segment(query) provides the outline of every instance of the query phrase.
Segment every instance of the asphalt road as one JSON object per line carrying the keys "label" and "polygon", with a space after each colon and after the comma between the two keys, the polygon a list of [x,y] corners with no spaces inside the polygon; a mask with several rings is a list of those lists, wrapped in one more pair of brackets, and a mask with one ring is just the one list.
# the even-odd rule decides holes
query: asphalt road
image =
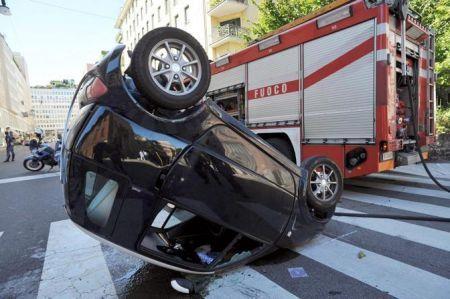
{"label": "asphalt road", "polygon": [[[219,298],[362,298],[386,298],[390,297],[407,298],[447,298],[450,293],[450,224],[442,223],[335,217],[328,225],[323,234],[304,246],[290,250],[281,250],[250,265],[224,275],[209,278],[209,284],[200,297]],[[79,231],[69,222],[63,208],[63,199],[57,173],[42,172],[35,174],[28,173],[21,164],[27,149],[18,149],[17,163],[0,164],[0,298],[101,298],[117,297],[168,298],[185,297],[172,290],[169,283],[171,278],[180,274],[148,264],[95,241]],[[395,171],[346,182],[346,190],[339,206],[340,211],[450,217],[450,195],[438,190],[425,176],[420,166],[408,166]],[[432,164],[432,169],[446,185],[450,186],[450,164]],[[292,278],[287,269],[303,267],[304,277]],[[31,175],[38,175],[32,179],[22,180]]]}

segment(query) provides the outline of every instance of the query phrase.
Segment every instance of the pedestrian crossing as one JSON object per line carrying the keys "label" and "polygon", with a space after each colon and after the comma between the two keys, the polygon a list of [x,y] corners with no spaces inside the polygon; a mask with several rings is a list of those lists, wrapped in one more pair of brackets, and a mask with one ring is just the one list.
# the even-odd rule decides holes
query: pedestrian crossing
{"label": "pedestrian crossing", "polygon": [[[429,178],[427,178],[415,176],[411,176],[403,175],[395,173],[375,173],[377,174],[372,174],[371,173],[370,178],[376,178],[393,182],[399,181],[404,182],[413,183],[428,184],[432,185],[435,183]],[[439,181],[442,185],[450,187],[450,181],[445,180],[441,178]],[[448,177],[450,178],[450,174]]]}
{"label": "pedestrian crossing", "polygon": [[450,208],[442,206],[430,204],[426,203],[400,199],[383,196],[368,194],[345,190],[342,196],[344,199],[348,199],[362,203],[364,203],[398,209],[411,212],[440,217],[450,218]]}
{"label": "pedestrian crossing", "polygon": [[[428,175],[425,170],[421,164],[412,165],[397,167],[394,171],[390,171],[390,173],[393,173],[413,176],[417,176],[425,178],[428,178]],[[450,163],[426,163],[429,169],[436,178],[446,180],[450,180]]]}
{"label": "pedestrian crossing", "polygon": [[[211,278],[201,295],[205,298],[319,298],[316,280],[338,280],[351,281],[352,285],[365,290],[367,297],[426,298],[450,298],[450,224],[438,224],[385,219],[342,217],[335,216],[326,230],[310,242],[280,254],[291,255],[307,259],[316,264],[315,269],[309,264],[298,264],[298,259],[276,262],[272,273],[267,273],[256,263]],[[125,278],[135,283],[133,276],[117,279],[100,243],[84,234],[68,220],[50,223],[47,245],[37,294],[37,298],[100,298],[133,297],[133,289],[123,287]],[[346,181],[346,189],[337,211],[349,213],[370,213],[371,209],[397,214],[406,213],[450,218],[450,197],[440,190],[428,188],[429,183],[426,178],[414,177],[409,173],[391,172]],[[310,278],[290,278],[287,267],[303,267]],[[344,293],[341,297],[359,297],[357,288],[352,292]],[[263,259],[262,263],[272,264],[271,257]],[[291,284],[300,284],[301,288],[290,288]],[[152,279],[156,273],[150,271],[147,275]],[[408,200],[409,194],[415,199]],[[338,234],[336,228],[342,228]],[[421,261],[414,261],[421,256]],[[161,287],[170,288],[169,284]]]}
{"label": "pedestrian crossing", "polygon": [[44,264],[37,298],[76,298],[83,297],[83,294],[88,295],[93,298],[115,297],[116,293],[112,279],[104,258],[100,243],[85,234],[78,229],[68,220],[65,220],[51,223]]}
{"label": "pedestrian crossing", "polygon": [[341,241],[324,236],[320,236],[305,246],[295,249],[298,253],[304,255],[358,280],[390,294],[391,295],[398,298],[429,298],[431,294],[433,298],[447,298],[450,293],[450,280],[395,260],[364,249],[364,258],[358,258],[358,254],[363,250],[361,248]]}
{"label": "pedestrian crossing", "polygon": [[[411,241],[418,243],[450,252],[450,233],[443,231],[422,226],[401,221],[389,219],[355,218],[357,217],[335,217],[336,221],[367,229],[395,237]],[[336,211],[344,213],[352,213],[365,214],[356,211],[337,207]]]}
{"label": "pedestrian crossing", "polygon": [[400,192],[425,196],[430,196],[448,199],[450,199],[450,193],[445,191],[423,188],[406,186],[375,182],[374,181],[350,179],[351,180],[346,180],[346,184],[354,186],[376,189],[391,191]]}
{"label": "pedestrian crossing", "polygon": [[248,298],[286,298],[288,299],[297,297],[266,277],[250,267],[246,266],[241,269],[235,270],[216,279],[209,284],[204,292],[206,294],[205,298],[218,299],[226,299],[247,297]]}

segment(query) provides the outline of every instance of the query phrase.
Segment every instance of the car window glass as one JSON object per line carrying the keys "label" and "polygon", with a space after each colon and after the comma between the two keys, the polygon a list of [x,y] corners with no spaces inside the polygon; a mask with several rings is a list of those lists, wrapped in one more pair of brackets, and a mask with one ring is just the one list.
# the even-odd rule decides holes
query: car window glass
{"label": "car window glass", "polygon": [[291,173],[287,170],[279,163],[243,137],[239,135],[232,130],[224,126],[216,126],[209,131],[202,139],[200,143],[215,152],[226,157],[231,160],[245,167],[284,188],[294,193],[294,183]]}
{"label": "car window glass", "polygon": [[95,224],[103,227],[107,224],[119,187],[118,183],[114,180],[108,179],[92,171],[87,171],[85,177],[85,182],[84,191],[86,206],[87,217]]}

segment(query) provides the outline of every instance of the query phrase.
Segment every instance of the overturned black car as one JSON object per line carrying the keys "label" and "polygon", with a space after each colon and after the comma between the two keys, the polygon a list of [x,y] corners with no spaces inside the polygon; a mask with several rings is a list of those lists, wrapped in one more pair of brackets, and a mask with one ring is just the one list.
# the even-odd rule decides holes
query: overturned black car
{"label": "overturned black car", "polygon": [[[82,79],[70,109],[64,137],[61,162],[61,180],[64,186],[65,206],[70,219],[83,230],[104,242],[157,265],[188,273],[211,274],[247,263],[271,252],[280,247],[289,247],[309,240],[320,231],[332,216],[342,190],[342,178],[338,167],[330,161],[319,156],[304,162],[300,168],[236,120],[225,113],[213,101],[203,99],[210,81],[209,61],[200,44],[184,31],[172,28],[162,28],[147,33],[137,44],[125,76],[121,71],[121,58],[124,46],[117,46]],[[74,105],[79,105],[80,109],[76,117]]]}

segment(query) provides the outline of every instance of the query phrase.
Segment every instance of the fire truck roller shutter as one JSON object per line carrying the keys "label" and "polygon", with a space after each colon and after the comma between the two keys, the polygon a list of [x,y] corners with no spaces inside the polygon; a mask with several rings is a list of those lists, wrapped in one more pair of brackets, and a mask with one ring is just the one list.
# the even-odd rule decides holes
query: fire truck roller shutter
{"label": "fire truck roller shutter", "polygon": [[309,42],[304,45],[304,116],[304,138],[313,143],[318,142],[322,143],[326,139],[328,143],[341,143],[345,141],[351,143],[361,143],[368,140],[373,141],[374,137],[375,71],[375,37],[376,24],[374,19],[365,22]]}
{"label": "fire truck roller shutter", "polygon": [[209,85],[208,93],[217,90],[234,86],[245,83],[245,65],[241,65],[236,67],[214,75],[211,78],[210,87]]}
{"label": "fire truck roller shutter", "polygon": [[300,116],[300,102],[299,83],[300,61],[300,47],[297,46],[278,53],[259,59],[248,64],[248,123],[254,123],[299,120]]}

